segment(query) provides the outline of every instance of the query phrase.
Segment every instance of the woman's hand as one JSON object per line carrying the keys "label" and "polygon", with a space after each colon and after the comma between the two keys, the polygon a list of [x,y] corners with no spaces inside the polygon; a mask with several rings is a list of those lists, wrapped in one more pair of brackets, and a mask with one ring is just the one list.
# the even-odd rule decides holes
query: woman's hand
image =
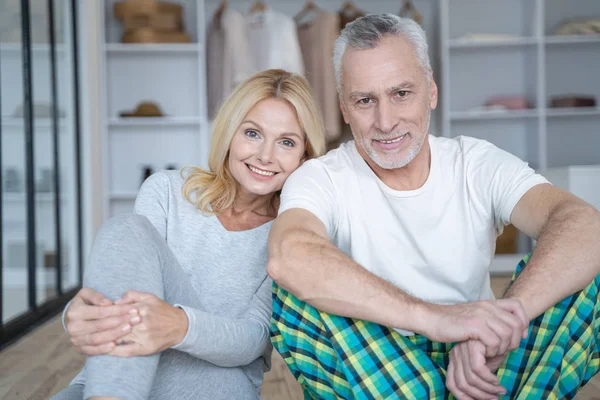
{"label": "woman's hand", "polygon": [[117,341],[118,345],[109,353],[112,355],[123,357],[142,356],[158,353],[180,343],[184,338],[188,329],[188,320],[185,311],[167,303],[152,294],[133,291],[128,291],[122,299],[116,302],[117,304],[130,303],[139,311],[141,322],[135,326],[129,334]]}
{"label": "woman's hand", "polygon": [[116,341],[129,333],[132,326],[140,322],[138,312],[134,306],[125,302],[115,305],[101,294],[90,288],[82,288],[72,300],[65,314],[65,325],[75,350],[83,354],[90,356],[110,353],[116,347]]}

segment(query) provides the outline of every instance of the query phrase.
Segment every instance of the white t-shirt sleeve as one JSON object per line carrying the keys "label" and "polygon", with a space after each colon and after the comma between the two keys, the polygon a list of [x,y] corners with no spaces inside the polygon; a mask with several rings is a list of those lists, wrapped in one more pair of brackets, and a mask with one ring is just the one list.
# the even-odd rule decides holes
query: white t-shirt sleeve
{"label": "white t-shirt sleeve", "polygon": [[330,238],[335,234],[339,212],[339,202],[336,198],[336,192],[332,180],[323,163],[318,160],[309,160],[294,172],[290,176],[284,185],[281,195],[279,214],[287,210],[297,208],[303,209],[309,211],[322,221],[326,228]]}
{"label": "white t-shirt sleeve", "polygon": [[470,143],[465,143],[465,161],[467,165],[467,178],[471,187],[482,197],[481,201],[490,207],[494,221],[494,225],[498,234],[502,232],[503,228],[511,223],[510,218],[514,208],[525,193],[538,184],[549,183],[547,179],[537,173],[525,162],[509,152],[505,151],[486,141],[474,140]]}

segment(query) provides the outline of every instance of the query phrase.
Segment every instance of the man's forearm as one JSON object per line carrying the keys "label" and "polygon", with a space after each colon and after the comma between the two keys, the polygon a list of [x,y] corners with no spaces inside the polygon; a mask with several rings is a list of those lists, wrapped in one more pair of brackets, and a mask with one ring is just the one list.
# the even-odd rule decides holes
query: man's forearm
{"label": "man's forearm", "polygon": [[503,297],[519,299],[524,306],[529,318],[533,319],[564,298],[584,288],[600,273],[600,213],[592,207],[583,204],[559,207],[550,216],[540,235],[536,248],[527,266]]}
{"label": "man's forearm", "polygon": [[310,232],[298,230],[287,232],[273,244],[269,246],[269,260],[268,271],[272,278],[283,288],[289,291],[300,299],[323,311],[333,314],[370,321],[387,326],[423,333],[425,308],[425,303],[403,292],[399,288],[369,272],[344,254],[327,240]]}

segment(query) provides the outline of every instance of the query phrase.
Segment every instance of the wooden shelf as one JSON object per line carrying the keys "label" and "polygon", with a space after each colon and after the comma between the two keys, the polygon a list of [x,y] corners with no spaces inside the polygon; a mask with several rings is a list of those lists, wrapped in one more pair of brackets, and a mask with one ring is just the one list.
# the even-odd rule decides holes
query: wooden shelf
{"label": "wooden shelf", "polygon": [[539,115],[538,111],[534,109],[530,110],[508,110],[476,111],[454,112],[450,112],[450,119],[453,121],[470,121],[483,120],[506,119],[534,118]]}

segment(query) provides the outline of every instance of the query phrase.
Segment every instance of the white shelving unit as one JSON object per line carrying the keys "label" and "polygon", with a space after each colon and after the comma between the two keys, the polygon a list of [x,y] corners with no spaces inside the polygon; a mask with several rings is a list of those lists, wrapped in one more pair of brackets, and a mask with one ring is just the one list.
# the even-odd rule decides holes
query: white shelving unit
{"label": "white shelving unit", "polygon": [[[104,97],[103,150],[105,184],[104,199],[104,214],[107,218],[116,214],[131,211],[136,196],[143,179],[143,169],[150,166],[155,172],[173,164],[179,168],[185,165],[197,165],[206,166],[209,142],[209,123],[206,116],[205,59],[204,49],[205,25],[205,6],[203,0],[187,1],[176,1],[184,6],[184,29],[191,38],[191,43],[155,44],[127,44],[120,41],[122,33],[121,22],[114,18],[114,0],[104,0],[104,33],[105,41],[102,61]],[[165,117],[120,117],[121,111],[133,111],[138,104],[144,101],[155,102],[160,108]]]}
{"label": "white shelving unit", "polygon": [[[596,76],[600,58],[600,35],[558,36],[552,34],[560,22],[573,18],[600,15],[600,2],[588,0],[567,3],[559,0],[491,0],[487,2],[472,0],[440,0],[440,43],[442,51],[442,131],[444,136],[468,135],[486,139],[517,155],[523,154],[526,161],[539,170],[575,164],[600,164],[600,154],[588,155],[591,148],[600,149],[600,106],[587,108],[549,108],[550,98],[558,95],[577,94],[594,96],[600,103],[600,83]],[[531,109],[508,111],[470,111],[495,96],[524,95],[531,105]],[[565,146],[564,134],[579,130],[588,131],[587,127],[596,132],[595,136],[571,137],[572,147]],[[467,39],[472,33],[498,36],[498,38],[474,39]],[[566,121],[572,127],[566,130],[562,121]]]}
{"label": "white shelving unit", "polygon": [[[440,38],[442,77],[440,89],[441,95],[442,135],[449,137],[464,135],[485,139],[518,156],[543,173],[550,168],[558,168],[574,165],[600,165],[600,80],[597,75],[600,62],[600,35],[572,36],[556,36],[554,32],[561,22],[575,18],[600,18],[600,0],[580,0],[572,2],[557,0],[440,0]],[[482,111],[478,108],[493,96],[525,96],[531,108],[524,110],[496,111]],[[571,94],[594,96],[599,107],[573,108],[549,108],[550,100],[553,96]],[[501,273],[511,273],[522,255],[529,250],[527,241],[520,240],[520,255],[497,255],[492,270]]]}

